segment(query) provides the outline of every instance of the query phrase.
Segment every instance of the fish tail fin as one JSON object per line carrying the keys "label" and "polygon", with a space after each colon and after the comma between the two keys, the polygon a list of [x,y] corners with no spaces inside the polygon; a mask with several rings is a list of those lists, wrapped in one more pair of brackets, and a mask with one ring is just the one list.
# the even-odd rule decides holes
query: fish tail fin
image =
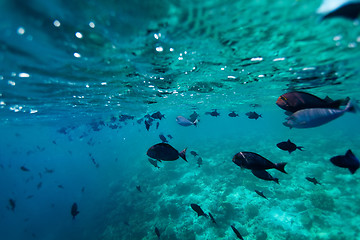
{"label": "fish tail fin", "polygon": [[285,167],[287,163],[286,162],[282,162],[280,163],[276,163],[275,165],[277,170],[281,171],[282,172],[287,174],[287,173],[284,168],[285,168]]}
{"label": "fish tail fin", "polygon": [[350,100],[349,100],[346,106],[345,111],[349,112],[356,113],[357,109],[358,111],[358,106],[357,106]]}
{"label": "fish tail fin", "polygon": [[359,167],[350,167],[348,168],[351,173],[354,174],[356,172]]}
{"label": "fish tail fin", "polygon": [[186,148],[180,152],[179,155],[179,156],[187,162],[188,162],[186,158],[186,154],[185,156],[187,148]]}
{"label": "fish tail fin", "polygon": [[299,146],[296,148],[301,151],[305,151],[302,149],[305,147]]}
{"label": "fish tail fin", "polygon": [[278,185],[279,183],[279,179],[278,178],[274,178],[273,181],[277,183]]}
{"label": "fish tail fin", "polygon": [[193,122],[194,126],[197,126],[198,122],[198,119],[197,119]]}
{"label": "fish tail fin", "polygon": [[290,128],[291,130],[292,126],[287,122],[283,122],[283,125]]}

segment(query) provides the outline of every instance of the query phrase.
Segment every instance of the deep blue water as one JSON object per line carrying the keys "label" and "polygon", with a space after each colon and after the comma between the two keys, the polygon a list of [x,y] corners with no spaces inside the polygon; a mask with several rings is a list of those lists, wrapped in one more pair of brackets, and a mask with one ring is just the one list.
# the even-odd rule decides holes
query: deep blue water
{"label": "deep blue water", "polygon": [[[320,127],[305,129],[289,129],[282,124],[286,115],[275,103],[279,96],[289,91],[304,91],[323,98],[342,99],[348,97],[357,105],[359,97],[359,52],[360,33],[359,22],[341,18],[332,18],[321,21],[321,16],[316,13],[322,1],[205,1],[167,0],[145,1],[84,1],[2,0],[0,4],[0,134],[0,239],[13,239],[157,239],[154,229],[158,228],[162,239],[237,239],[230,225],[234,225],[245,239],[268,240],[296,239],[345,240],[360,239],[358,193],[360,184],[359,173],[351,174],[348,170],[334,166],[329,159],[350,150],[360,157],[359,113],[347,113],[335,120]],[[270,169],[269,174],[279,179],[279,183],[258,179],[249,170],[238,167],[231,160],[240,151],[255,152],[276,163],[287,162],[286,174]],[[164,134],[172,146],[179,151],[187,147],[187,161],[158,162],[159,169],[150,164],[146,152],[153,145],[160,142],[159,134]],[[197,126],[183,127],[176,123],[177,115],[188,117],[195,111],[200,115]],[[305,148],[290,154],[277,148],[276,143],[289,140]],[[158,112],[165,114],[165,119],[155,120],[148,131],[145,125],[146,115]],[[190,206],[197,203],[206,213],[211,212],[217,223],[195,213]],[[255,111],[263,116],[259,120],[249,119],[244,113]],[[71,213],[72,204],[77,202],[79,213],[73,220]],[[313,185],[305,177],[315,177],[322,185]],[[215,109],[221,114],[217,118],[206,113]],[[268,200],[260,197],[253,190],[263,191]],[[235,119],[227,116],[232,110],[239,114]],[[196,151],[199,156],[193,157],[189,151]],[[200,155],[203,160],[200,167],[198,161]],[[12,210],[10,200],[16,202]]]}

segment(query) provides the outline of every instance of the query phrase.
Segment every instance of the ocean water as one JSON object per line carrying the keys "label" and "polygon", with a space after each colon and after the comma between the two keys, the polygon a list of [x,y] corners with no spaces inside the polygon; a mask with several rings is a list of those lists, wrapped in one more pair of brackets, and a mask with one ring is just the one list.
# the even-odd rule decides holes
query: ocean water
{"label": "ocean water", "polygon": [[[359,172],[352,174],[346,169],[334,166],[330,161],[331,156],[344,155],[349,148],[360,158],[360,142],[359,113],[348,113],[323,126],[306,129],[290,129],[282,125],[286,115],[275,103],[280,95],[292,91],[304,91],[323,98],[342,99],[348,97],[356,103],[359,98],[360,22],[342,18],[332,18],[322,21],[317,11],[322,1],[287,0],[228,0],[191,1],[187,0],[101,0],[74,1],[16,0],[1,0],[0,5],[0,133],[0,239],[36,239],[43,240],[78,239],[96,240],[135,239],[158,239],[154,228],[159,228],[160,239],[183,240],[237,239],[230,226],[234,225],[245,239],[268,240],[349,240],[360,239]],[[241,151],[255,152],[276,163],[286,162],[286,174],[270,169],[269,174],[279,179],[279,183],[258,179],[249,170],[240,168],[232,162],[233,155]],[[146,152],[151,146],[160,142],[159,134],[164,134],[171,145],[179,151],[187,147],[187,161],[158,162],[159,169],[149,164]],[[189,117],[195,110],[199,115],[198,126],[179,126],[175,120],[178,115]],[[289,139],[305,149],[290,154],[277,148],[276,144]],[[145,115],[159,111],[166,116],[163,120],[154,120],[148,131],[145,126]],[[189,206],[195,202],[207,213],[211,212],[217,223],[195,213]],[[254,110],[263,117],[251,120],[244,114]],[[73,220],[70,208],[77,202],[79,213]],[[315,177],[322,185],[313,185],[305,177]],[[205,113],[215,109],[221,114],[217,118]],[[191,156],[190,151],[196,151],[203,160],[198,166],[198,157]],[[232,110],[239,114],[235,119],[227,116]],[[268,199],[261,198],[254,190],[262,191]]]}

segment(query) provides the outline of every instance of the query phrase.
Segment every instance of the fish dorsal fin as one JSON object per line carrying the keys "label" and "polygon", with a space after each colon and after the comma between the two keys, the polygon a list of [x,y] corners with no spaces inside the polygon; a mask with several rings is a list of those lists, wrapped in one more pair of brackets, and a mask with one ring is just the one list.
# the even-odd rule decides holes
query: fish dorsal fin
{"label": "fish dorsal fin", "polygon": [[289,138],[287,142],[290,143],[291,143],[290,139]]}
{"label": "fish dorsal fin", "polygon": [[333,100],[328,96],[326,96],[323,100],[329,103],[333,102]]}
{"label": "fish dorsal fin", "polygon": [[354,155],[350,149],[346,152],[345,156],[347,157],[351,157],[350,158],[354,157]]}

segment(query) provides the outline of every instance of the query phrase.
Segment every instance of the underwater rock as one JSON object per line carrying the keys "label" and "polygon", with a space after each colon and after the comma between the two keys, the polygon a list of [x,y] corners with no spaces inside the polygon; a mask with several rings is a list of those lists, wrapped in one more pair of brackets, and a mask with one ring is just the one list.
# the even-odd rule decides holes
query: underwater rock
{"label": "underwater rock", "polygon": [[309,198],[312,205],[316,208],[328,211],[335,211],[335,204],[333,199],[331,195],[326,193],[325,191],[321,191],[319,192],[315,192],[311,194],[310,194]]}

